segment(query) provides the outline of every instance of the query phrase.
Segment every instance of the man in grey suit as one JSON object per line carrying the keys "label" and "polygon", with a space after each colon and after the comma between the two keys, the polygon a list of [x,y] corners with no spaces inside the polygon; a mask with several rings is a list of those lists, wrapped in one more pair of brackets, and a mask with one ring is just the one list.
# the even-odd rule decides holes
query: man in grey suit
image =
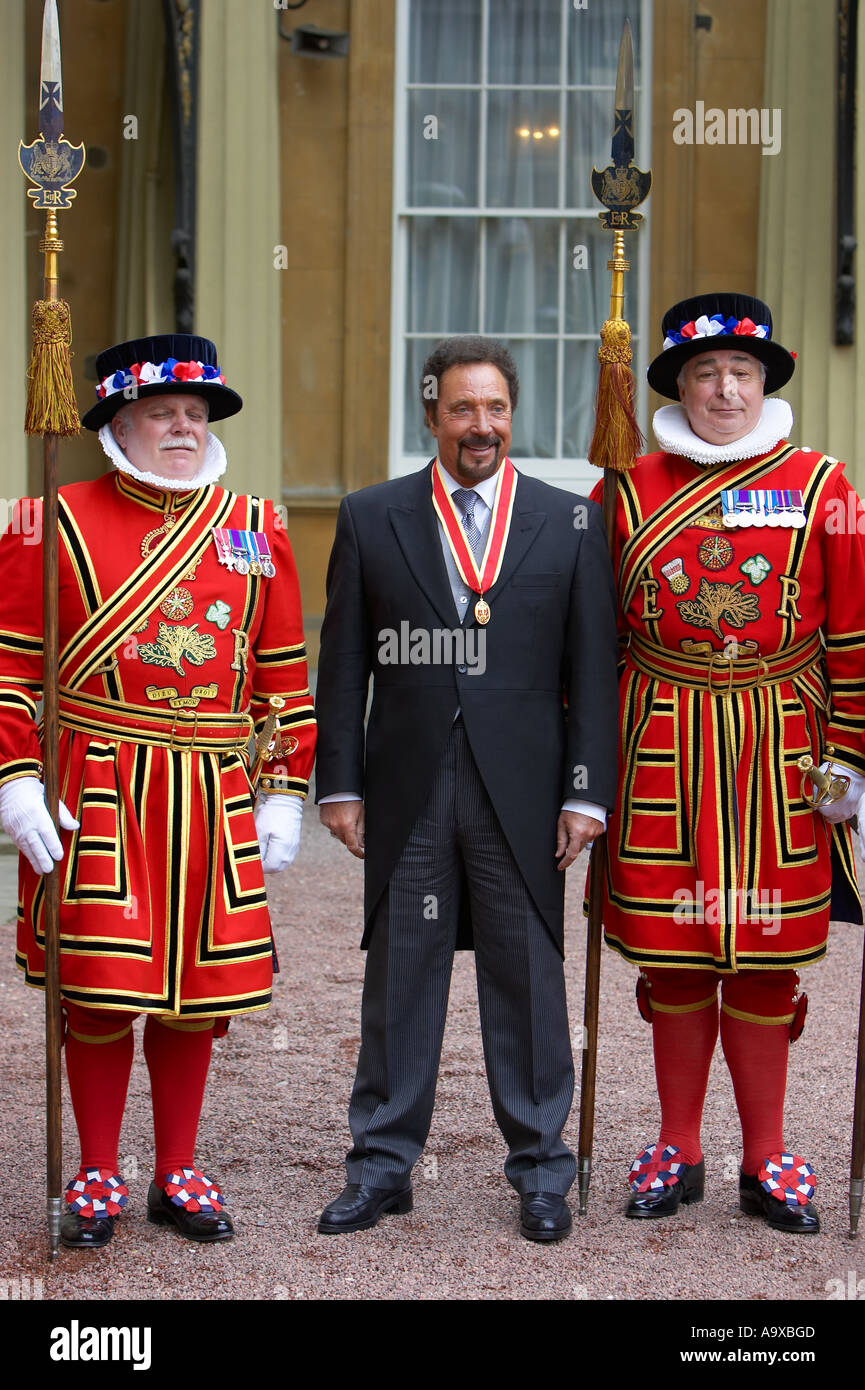
{"label": "man in grey suit", "polygon": [[[348,1186],[322,1213],[318,1229],[325,1234],[368,1229],[385,1213],[412,1210],[411,1171],[423,1148],[430,1125],[453,958],[470,917],[486,1067],[495,1117],[509,1147],[504,1172],[521,1197],[520,1233],[532,1240],[560,1240],[572,1227],[565,1196],[575,1176],[575,1159],[561,1137],[573,1097],[573,1071],[562,964],[564,871],[601,831],[615,791],[617,726],[615,590],[600,510],[595,504],[516,472],[507,456],[519,385],[513,358],[493,340],[461,336],[438,344],[424,366],[420,393],[439,456],[416,474],[369,487],[342,500],[329,568],[319,670],[317,792],[323,824],[365,863],[366,964],[358,1067],[348,1115],[354,1144],[347,1158]],[[375,688],[365,741],[364,722],[370,674]]]}

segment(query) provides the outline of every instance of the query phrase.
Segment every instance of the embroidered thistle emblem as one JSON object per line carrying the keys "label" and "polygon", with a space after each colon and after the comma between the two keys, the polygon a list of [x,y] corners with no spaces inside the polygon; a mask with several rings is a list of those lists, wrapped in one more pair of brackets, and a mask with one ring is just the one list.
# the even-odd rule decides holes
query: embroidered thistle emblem
{"label": "embroidered thistle emblem", "polygon": [[694,599],[677,602],[676,607],[685,623],[700,628],[709,628],[722,641],[724,636],[720,624],[722,619],[732,628],[739,630],[748,622],[760,619],[759,596],[754,594],[745,595],[740,593],[745,580],[738,580],[733,584],[722,582],[711,582],[701,576],[699,589]]}
{"label": "embroidered thistle emblem", "polygon": [[171,668],[181,676],[186,675],[181,661],[184,657],[193,665],[200,666],[207,660],[215,658],[216,654],[214,639],[211,635],[197,632],[197,622],[188,627],[175,626],[159,621],[157,641],[150,643],[138,643],[138,658],[149,664]]}

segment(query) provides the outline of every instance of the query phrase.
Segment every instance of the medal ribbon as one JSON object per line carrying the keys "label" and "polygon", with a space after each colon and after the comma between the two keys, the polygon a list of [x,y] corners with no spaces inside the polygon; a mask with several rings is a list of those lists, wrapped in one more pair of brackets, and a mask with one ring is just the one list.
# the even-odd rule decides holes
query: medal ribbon
{"label": "medal ribbon", "polygon": [[476,563],[463,528],[459,513],[443,480],[441,464],[437,458],[433,471],[433,506],[441,522],[458,571],[466,586],[482,596],[495,582],[501,569],[511,520],[516,487],[517,473],[510,459],[506,457],[499,471],[487,543],[480,565]]}

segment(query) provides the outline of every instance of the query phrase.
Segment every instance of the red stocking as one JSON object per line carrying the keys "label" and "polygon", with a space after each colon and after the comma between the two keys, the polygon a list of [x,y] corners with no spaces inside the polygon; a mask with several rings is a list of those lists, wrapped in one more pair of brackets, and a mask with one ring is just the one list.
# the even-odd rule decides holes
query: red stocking
{"label": "red stocking", "polygon": [[82,1168],[101,1168],[117,1175],[119,1137],[134,1052],[132,1023],[137,1015],[121,1011],[90,1009],[65,1001],[63,1005],[67,1018],[65,1047],[68,1082],[80,1140]]}
{"label": "red stocking", "polygon": [[676,1145],[680,1152],[680,1160],[688,1164],[697,1164],[702,1156],[700,1129],[711,1061],[718,1034],[717,977],[715,973],[671,968],[644,970],[649,982],[649,1000],[652,1010],[653,1043],[656,1075],[661,1111],[660,1145]]}
{"label": "red stocking", "polygon": [[798,979],[794,971],[755,971],[725,978],[722,987],[721,1037],[724,1054],[731,1074],[743,1136],[743,1172],[754,1176],[763,1158],[784,1151],[783,1117],[790,1030],[794,1010],[793,999]]}
{"label": "red stocking", "polygon": [[213,1020],[206,1020],[206,1028],[192,1031],[161,1023],[153,1016],[149,1016],[145,1025],[144,1050],[151,1079],[156,1154],[155,1181],[162,1186],[166,1173],[193,1166],[195,1143],[209,1065],[213,1038]]}

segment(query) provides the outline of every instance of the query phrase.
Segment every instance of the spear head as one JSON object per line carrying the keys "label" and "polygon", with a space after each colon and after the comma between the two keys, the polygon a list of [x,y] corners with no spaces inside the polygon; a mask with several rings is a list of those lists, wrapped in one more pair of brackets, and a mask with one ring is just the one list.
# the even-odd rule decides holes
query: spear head
{"label": "spear head", "polygon": [[85,162],[84,143],[74,146],[63,136],[63,104],[59,28],[56,0],[44,0],[39,108],[40,135],[29,146],[20,141],[18,152],[19,166],[34,186],[27,190],[35,208],[47,210],[67,210],[77,193],[69,185],[78,177]]}
{"label": "spear head", "polygon": [[592,169],[591,181],[594,194],[609,211],[598,216],[607,230],[634,230],[642,219],[641,215],[632,211],[649,195],[652,173],[639,170],[634,163],[634,61],[630,23],[626,18],[620,46],[614,108],[614,125],[611,146],[611,164],[601,171]]}
{"label": "spear head", "polygon": [[55,0],[46,0],[43,17],[40,83],[40,132],[44,138],[57,140],[63,135],[63,114],[62,81],[58,17]]}

